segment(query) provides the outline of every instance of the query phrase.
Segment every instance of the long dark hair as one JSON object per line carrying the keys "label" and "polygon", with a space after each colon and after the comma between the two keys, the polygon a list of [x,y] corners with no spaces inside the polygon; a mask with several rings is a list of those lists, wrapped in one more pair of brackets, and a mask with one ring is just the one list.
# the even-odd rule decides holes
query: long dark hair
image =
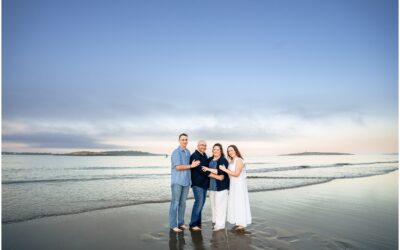
{"label": "long dark hair", "polygon": [[237,156],[238,157],[242,159],[243,161],[243,158],[240,152],[237,147],[238,146],[231,144],[233,145],[231,145],[227,147],[227,154],[230,159],[231,159],[233,158],[229,155],[228,151],[229,147],[232,147],[234,150]]}
{"label": "long dark hair", "polygon": [[220,148],[221,153],[221,157],[225,157],[223,149],[221,144],[219,143],[215,143],[213,146],[213,148],[217,146]]}

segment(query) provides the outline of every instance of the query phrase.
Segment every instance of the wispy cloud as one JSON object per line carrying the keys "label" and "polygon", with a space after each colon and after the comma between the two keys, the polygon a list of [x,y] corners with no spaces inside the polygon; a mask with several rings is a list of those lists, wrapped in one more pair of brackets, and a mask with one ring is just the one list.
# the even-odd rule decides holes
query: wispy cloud
{"label": "wispy cloud", "polygon": [[297,112],[278,111],[273,113],[263,112],[240,114],[222,113],[218,115],[213,114],[169,115],[159,115],[152,117],[139,116],[135,119],[131,118],[89,121],[46,120],[42,121],[28,120],[3,121],[3,141],[7,143],[21,143],[34,148],[91,148],[96,149],[127,148],[139,141],[176,141],[176,135],[182,132],[188,132],[192,138],[201,138],[214,141],[220,141],[285,143],[295,139],[312,137],[328,131],[333,136],[343,136],[347,135],[343,127],[335,129],[346,124],[349,130],[354,129],[361,130],[370,129],[361,117],[362,123],[354,119],[354,114],[350,112],[339,112],[335,114],[306,116]]}
{"label": "wispy cloud", "polygon": [[50,148],[58,149],[59,148],[79,148],[102,149],[114,149],[121,148],[121,146],[115,145],[110,145],[102,143],[97,139],[83,134],[72,134],[60,132],[54,133],[45,133],[30,133],[8,134],[2,136],[2,140],[6,143],[19,143],[33,149]]}

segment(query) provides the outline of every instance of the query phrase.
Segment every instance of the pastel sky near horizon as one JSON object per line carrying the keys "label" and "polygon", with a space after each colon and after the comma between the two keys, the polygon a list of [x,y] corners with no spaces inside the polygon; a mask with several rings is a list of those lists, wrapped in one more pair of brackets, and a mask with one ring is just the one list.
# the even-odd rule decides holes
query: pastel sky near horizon
{"label": "pastel sky near horizon", "polygon": [[192,1],[142,1],[4,0],[2,7],[3,22],[2,45],[2,150],[24,152],[66,152],[82,150],[140,150],[167,154],[177,146],[177,135],[186,131],[191,139],[190,150],[194,149],[196,139],[206,139],[210,145],[216,142],[235,143],[248,155],[268,155],[304,151],[334,151],[356,153],[398,152],[398,8],[396,0],[316,0]]}

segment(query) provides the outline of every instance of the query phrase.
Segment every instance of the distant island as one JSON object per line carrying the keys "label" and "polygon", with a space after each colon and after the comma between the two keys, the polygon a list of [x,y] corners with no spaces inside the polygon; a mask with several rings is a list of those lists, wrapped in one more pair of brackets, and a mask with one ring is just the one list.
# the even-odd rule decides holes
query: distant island
{"label": "distant island", "polygon": [[278,155],[281,156],[301,156],[318,155],[355,155],[353,154],[347,153],[331,152],[303,152],[299,153],[284,154]]}
{"label": "distant island", "polygon": [[30,152],[2,152],[2,155],[52,155],[52,153],[46,153]]}
{"label": "distant island", "polygon": [[58,153],[46,153],[24,152],[2,152],[2,155],[45,155],[64,156],[163,156],[168,157],[168,155],[166,154],[155,154],[147,152],[137,151],[103,151],[99,152],[87,151],[76,151],[76,152],[56,154]]}
{"label": "distant island", "polygon": [[165,156],[165,154],[155,154],[147,152],[137,151],[104,151],[100,152],[84,151],[76,151],[78,152],[67,153],[62,155],[75,156]]}

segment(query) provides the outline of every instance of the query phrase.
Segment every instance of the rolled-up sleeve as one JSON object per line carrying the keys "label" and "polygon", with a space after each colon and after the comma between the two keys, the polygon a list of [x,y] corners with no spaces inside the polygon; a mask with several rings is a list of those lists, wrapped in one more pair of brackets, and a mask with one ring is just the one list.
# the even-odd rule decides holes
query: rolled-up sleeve
{"label": "rolled-up sleeve", "polygon": [[172,167],[174,168],[178,165],[184,165],[184,163],[183,163],[181,158],[180,155],[179,151],[174,151],[171,157],[171,159]]}
{"label": "rolled-up sleeve", "polygon": [[[228,176],[228,174],[220,169],[219,165],[218,164],[217,169],[218,175],[224,175]],[[223,160],[221,161],[222,165],[224,165],[227,169],[229,165],[229,164],[227,160]]]}

